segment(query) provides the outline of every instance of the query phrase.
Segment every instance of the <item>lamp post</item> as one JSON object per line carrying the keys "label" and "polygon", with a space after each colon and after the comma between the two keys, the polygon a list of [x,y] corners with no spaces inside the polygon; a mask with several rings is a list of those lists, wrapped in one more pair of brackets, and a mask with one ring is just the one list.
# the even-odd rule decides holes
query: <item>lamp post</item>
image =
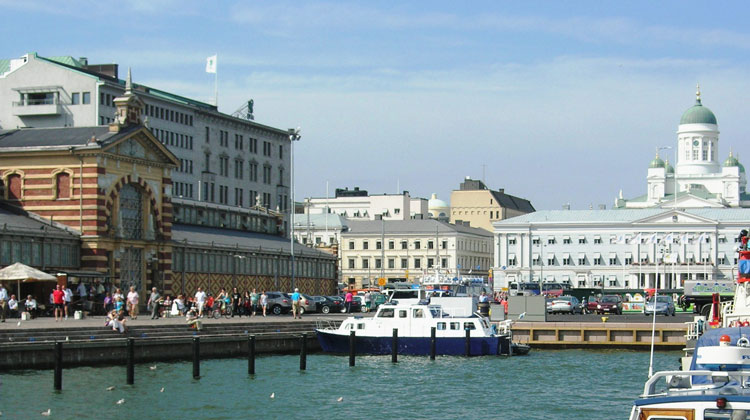
{"label": "lamp post", "polygon": [[[674,170],[673,175],[673,180],[674,186],[673,190],[674,196],[674,206],[676,210],[677,204],[677,196],[678,188],[676,175],[677,155],[677,149],[670,146],[658,146],[657,149],[657,153],[662,150],[667,150],[674,149],[674,154],[675,158],[673,170]],[[666,172],[666,165],[665,168],[665,175],[669,175]],[[666,187],[665,189],[665,196],[666,194]]]}
{"label": "lamp post", "polygon": [[295,286],[295,272],[294,249],[294,216],[295,212],[294,183],[294,142],[301,140],[300,128],[298,127],[295,129],[288,129],[288,134],[290,142],[290,197],[291,203],[289,220],[290,232],[290,263],[291,267],[290,271],[291,281],[291,290],[294,290]]}

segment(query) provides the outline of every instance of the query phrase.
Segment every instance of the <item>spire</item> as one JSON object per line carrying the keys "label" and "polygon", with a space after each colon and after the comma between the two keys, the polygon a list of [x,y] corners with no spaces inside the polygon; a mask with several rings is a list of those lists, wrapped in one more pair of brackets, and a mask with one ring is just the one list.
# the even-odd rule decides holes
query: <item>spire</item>
{"label": "spire", "polygon": [[696,103],[697,105],[701,105],[701,97],[700,86],[698,82],[696,85]]}
{"label": "spire", "polygon": [[131,69],[129,66],[126,80],[125,93],[127,95],[132,94],[132,82]]}

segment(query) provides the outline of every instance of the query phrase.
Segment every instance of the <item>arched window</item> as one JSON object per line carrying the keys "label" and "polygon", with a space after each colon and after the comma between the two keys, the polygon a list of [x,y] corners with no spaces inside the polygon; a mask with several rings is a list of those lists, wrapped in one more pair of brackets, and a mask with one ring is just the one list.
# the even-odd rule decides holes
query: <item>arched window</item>
{"label": "arched window", "polygon": [[123,186],[120,192],[119,203],[119,214],[120,224],[122,231],[122,236],[127,239],[141,239],[143,235],[144,226],[142,193],[137,187],[132,184],[128,184]]}
{"label": "arched window", "polygon": [[56,175],[56,197],[59,199],[66,198],[70,198],[70,187],[71,185],[70,174],[65,172],[61,172]]}
{"label": "arched window", "polygon": [[8,189],[7,196],[9,200],[20,200],[22,197],[22,190],[21,186],[22,184],[21,179],[21,175],[17,174],[12,174],[7,177],[7,187]]}

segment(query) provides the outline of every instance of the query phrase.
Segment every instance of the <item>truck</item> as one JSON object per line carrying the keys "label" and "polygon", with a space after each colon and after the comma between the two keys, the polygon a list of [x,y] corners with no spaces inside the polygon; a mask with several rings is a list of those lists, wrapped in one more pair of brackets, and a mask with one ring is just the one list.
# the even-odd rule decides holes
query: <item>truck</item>
{"label": "truck", "polygon": [[693,312],[708,317],[712,306],[712,298],[713,294],[718,294],[721,302],[728,301],[734,299],[735,287],[735,282],[733,279],[711,280],[700,279],[702,280],[686,280],[684,283],[684,293],[679,303],[684,309],[693,304]]}

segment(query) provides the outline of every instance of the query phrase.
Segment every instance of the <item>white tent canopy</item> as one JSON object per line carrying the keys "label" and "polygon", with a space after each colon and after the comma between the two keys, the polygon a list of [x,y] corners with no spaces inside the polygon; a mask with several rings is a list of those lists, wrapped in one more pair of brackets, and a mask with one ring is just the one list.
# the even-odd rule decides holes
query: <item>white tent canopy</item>
{"label": "white tent canopy", "polygon": [[[25,282],[52,281],[57,282],[57,277],[21,263],[15,263],[0,270],[0,281],[11,281],[15,280],[17,283],[17,293],[20,293],[20,282]],[[18,297],[20,300],[21,296]]]}

